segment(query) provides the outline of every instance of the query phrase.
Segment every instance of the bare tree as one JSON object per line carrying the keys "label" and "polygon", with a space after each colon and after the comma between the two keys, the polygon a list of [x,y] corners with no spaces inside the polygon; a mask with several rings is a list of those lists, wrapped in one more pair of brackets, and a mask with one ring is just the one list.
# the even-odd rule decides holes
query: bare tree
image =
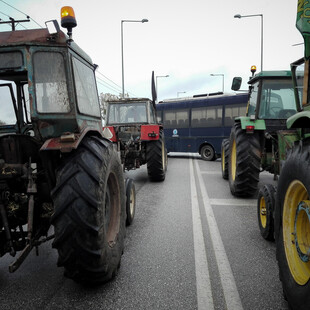
{"label": "bare tree", "polygon": [[118,96],[108,93],[100,93],[100,98],[99,96],[100,102],[101,117],[104,125],[106,119],[106,115],[107,101],[116,100],[120,99],[119,98]]}

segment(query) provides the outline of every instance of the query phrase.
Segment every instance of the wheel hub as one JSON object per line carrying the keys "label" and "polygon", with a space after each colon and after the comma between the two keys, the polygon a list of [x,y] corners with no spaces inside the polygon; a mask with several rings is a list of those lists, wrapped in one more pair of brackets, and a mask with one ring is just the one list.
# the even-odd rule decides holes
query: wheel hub
{"label": "wheel hub", "polygon": [[307,201],[301,201],[298,205],[296,211],[296,213],[294,223],[294,234],[293,232],[295,244],[299,256],[302,261],[306,263],[310,260],[310,235],[309,237],[305,230],[306,227],[310,227],[310,200],[305,200]]}

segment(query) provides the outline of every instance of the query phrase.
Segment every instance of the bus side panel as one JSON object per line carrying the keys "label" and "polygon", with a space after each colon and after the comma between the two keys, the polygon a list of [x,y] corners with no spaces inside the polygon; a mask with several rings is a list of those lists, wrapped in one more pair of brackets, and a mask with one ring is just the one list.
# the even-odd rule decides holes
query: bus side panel
{"label": "bus side panel", "polygon": [[195,148],[194,142],[192,138],[190,137],[189,133],[190,129],[188,128],[165,128],[164,130],[165,136],[165,140],[166,144],[167,152],[193,152]]}
{"label": "bus side panel", "polygon": [[208,127],[207,129],[205,128],[191,128],[191,136],[196,140],[196,144],[195,149],[193,152],[198,152],[202,145],[206,144],[210,144],[214,149],[216,154],[220,154],[221,150],[221,144],[222,140],[225,136],[224,135],[224,128],[222,127]]}

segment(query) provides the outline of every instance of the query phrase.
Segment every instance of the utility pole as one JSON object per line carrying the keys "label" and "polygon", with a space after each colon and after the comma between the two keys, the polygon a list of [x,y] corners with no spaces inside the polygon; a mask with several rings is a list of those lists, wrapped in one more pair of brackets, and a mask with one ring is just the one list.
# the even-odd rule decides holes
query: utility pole
{"label": "utility pole", "polygon": [[23,22],[30,22],[30,18],[28,15],[26,20],[16,20],[13,18],[9,17],[10,21],[0,21],[0,24],[11,24],[12,30],[13,31],[15,31],[16,25],[17,24]]}

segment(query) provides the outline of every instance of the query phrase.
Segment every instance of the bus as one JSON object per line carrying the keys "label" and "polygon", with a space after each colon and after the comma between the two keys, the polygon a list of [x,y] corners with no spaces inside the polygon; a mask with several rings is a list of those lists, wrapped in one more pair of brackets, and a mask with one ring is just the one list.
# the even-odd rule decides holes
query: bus
{"label": "bus", "polygon": [[209,161],[214,160],[221,154],[221,144],[223,139],[229,137],[232,125],[233,126],[235,117],[246,115],[246,108],[248,100],[248,93],[234,93],[230,94],[216,93],[215,94],[195,95],[192,97],[163,100],[156,105],[158,122],[163,122],[166,147],[168,152],[188,152],[199,153],[203,159]]}

